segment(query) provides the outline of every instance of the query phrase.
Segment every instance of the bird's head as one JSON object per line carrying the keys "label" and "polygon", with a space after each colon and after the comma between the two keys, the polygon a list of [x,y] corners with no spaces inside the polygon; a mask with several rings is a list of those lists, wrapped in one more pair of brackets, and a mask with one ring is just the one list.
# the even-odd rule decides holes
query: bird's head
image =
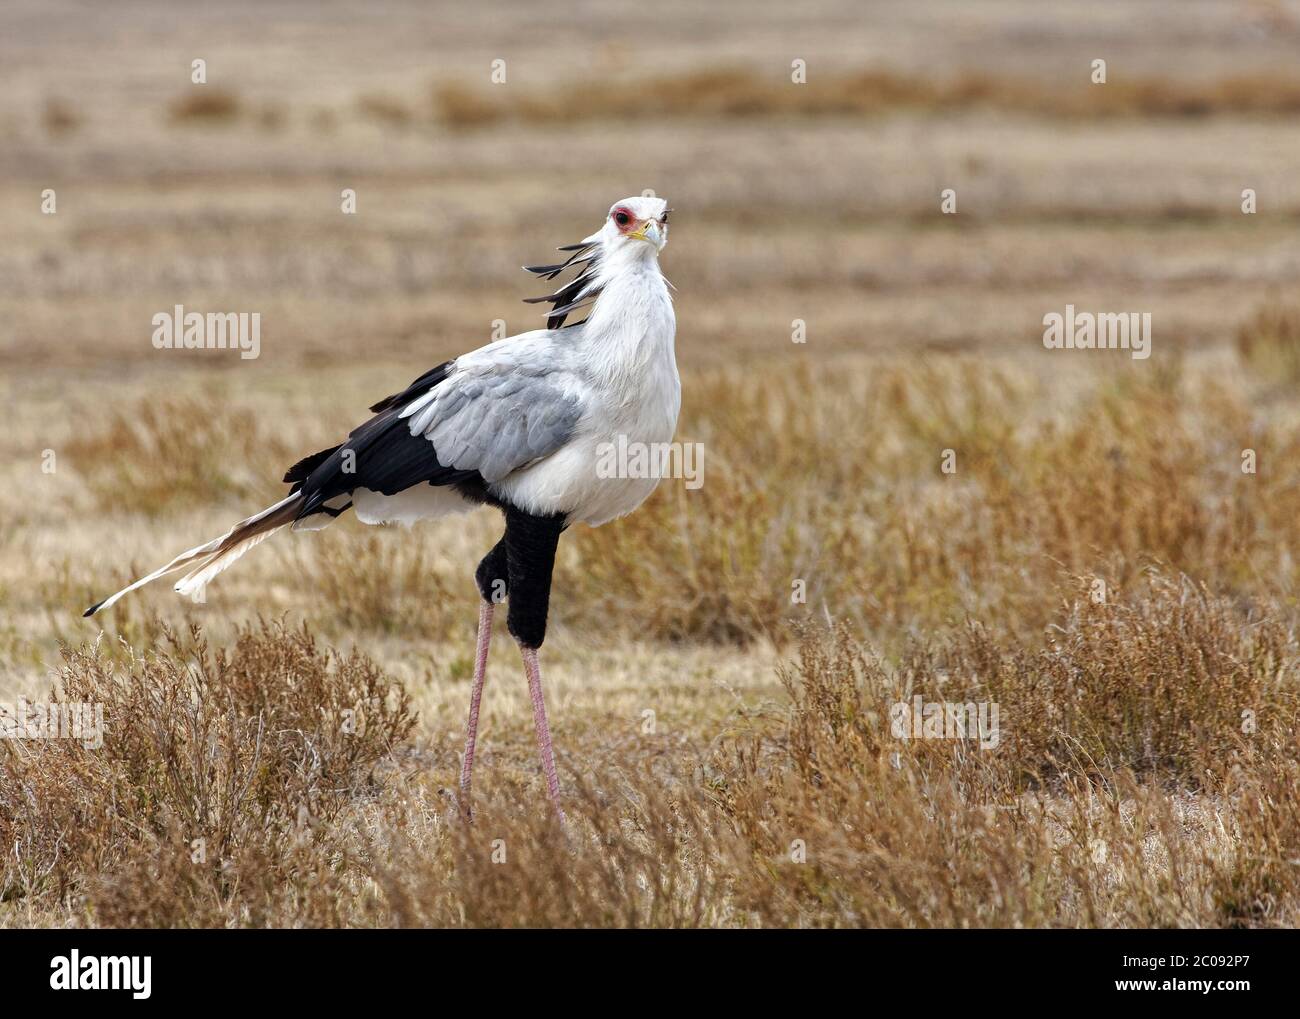
{"label": "bird's head", "polygon": [[570,254],[565,260],[555,264],[524,266],[525,270],[547,280],[554,280],[566,271],[576,269],[577,275],[552,293],[541,297],[526,298],[524,303],[549,303],[552,307],[547,319],[548,329],[562,328],[569,314],[592,305],[604,288],[609,276],[644,260],[656,258],[667,242],[669,208],[662,198],[641,196],[623,199],[612,206],[601,229],[577,243],[563,246],[557,249]]}
{"label": "bird's head", "polygon": [[657,197],[630,197],[615,203],[611,208],[601,230],[587,240],[600,242],[607,255],[626,250],[630,255],[644,245],[657,254],[667,243],[669,210],[666,201]]}

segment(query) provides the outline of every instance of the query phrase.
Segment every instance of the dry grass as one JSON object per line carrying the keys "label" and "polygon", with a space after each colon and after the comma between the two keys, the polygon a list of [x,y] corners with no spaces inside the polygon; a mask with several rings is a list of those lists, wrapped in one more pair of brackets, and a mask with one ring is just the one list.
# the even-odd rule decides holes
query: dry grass
{"label": "dry grass", "polygon": [[1236,346],[1245,361],[1264,379],[1292,386],[1300,381],[1300,310],[1293,306],[1271,302],[1259,308],[1251,318],[1239,327],[1236,334]]}
{"label": "dry grass", "polygon": [[[284,919],[275,909],[318,829],[332,825],[345,805],[375,787],[374,772],[415,725],[404,693],[386,682],[372,663],[356,656],[341,657],[319,650],[308,633],[265,625],[240,635],[229,652],[211,649],[195,630],[184,639],[169,634],[164,650],[114,663],[93,646],[68,652],[51,703],[101,705],[108,734],[101,752],[69,739],[4,744],[0,838],[10,847],[2,877],[3,897],[30,904],[41,896],[64,902],[86,919],[113,926],[141,923],[172,926],[233,922],[264,924]],[[316,856],[310,880],[329,880],[330,865]]]}
{"label": "dry grass", "polygon": [[[1295,574],[1279,567],[1300,540],[1300,525],[1287,509],[1300,483],[1293,459],[1300,437],[1293,424],[1254,420],[1245,402],[1207,375],[1185,376],[1174,360],[1155,370],[1101,379],[1090,391],[1077,393],[1068,417],[1052,415],[1022,375],[946,359],[876,368],[869,379],[847,379],[834,370],[748,372],[742,387],[727,375],[693,379],[681,437],[705,442],[704,485],[696,492],[675,484],[618,527],[576,534],[576,552],[561,561],[559,585],[582,594],[559,603],[592,607],[668,639],[746,640],[775,634],[810,611],[856,620],[891,645],[901,635],[960,624],[969,617],[1023,637],[1040,630],[1058,609],[1048,592],[1066,575],[1124,587],[1157,561],[1233,595],[1269,598],[1291,591]],[[1242,449],[1254,449],[1262,469],[1242,473]],[[942,473],[944,450],[953,450],[955,474]],[[803,581],[806,603],[793,599],[795,581]]]}
{"label": "dry grass", "polygon": [[474,597],[468,571],[461,570],[461,576],[446,572],[425,543],[400,533],[399,527],[373,528],[347,527],[313,541],[315,554],[297,556],[294,571],[315,593],[339,630],[347,632],[367,631],[386,634],[419,633],[426,639],[445,639],[463,622],[465,597]]}
{"label": "dry grass", "polygon": [[[339,525],[249,558],[222,581],[259,604],[309,615],[327,631],[379,650],[407,683],[434,684],[417,730],[402,695],[390,695],[363,740],[338,734],[340,712],[394,688],[375,664],[318,650],[307,635],[276,625],[236,634],[229,654],[168,632],[140,603],[115,622],[131,644],[68,651],[56,696],[105,703],[110,737],[100,752],[66,741],[5,745],[8,921],[165,925],[719,926],[1282,925],[1300,920],[1300,885],[1292,868],[1300,827],[1284,790],[1295,777],[1300,706],[1295,635],[1296,417],[1250,409],[1259,381],[1179,358],[1073,376],[1066,404],[1048,379],[1008,363],[940,357],[878,362],[869,374],[809,365],[691,372],[680,438],[705,442],[703,488],[668,481],[636,516],[565,540],[554,595],[560,662],[578,634],[630,667],[631,694],[612,693],[592,660],[574,669],[586,712],[560,697],[570,828],[566,838],[545,810],[525,716],[491,724],[473,826],[458,822],[454,802],[475,558],[495,535],[490,522],[415,532]],[[78,437],[69,461],[100,464],[98,510],[107,520],[165,519],[243,500],[231,463],[273,470],[256,426],[233,407],[178,399],[136,423],[124,415]],[[781,648],[802,628],[795,658],[778,672],[785,693],[692,689],[686,710],[665,708],[665,691],[642,688],[633,647]],[[900,739],[890,728],[890,706],[914,698],[999,705],[1000,742]],[[649,705],[672,723],[662,736],[627,725]],[[188,465],[164,491],[144,484],[159,461]],[[1243,446],[1258,451],[1258,473],[1240,472]],[[195,865],[186,846],[207,839],[207,863]],[[219,585],[205,611],[230,612]],[[956,474],[941,471],[943,450],[956,451]],[[129,505],[110,498],[123,485],[138,492]],[[261,591],[281,571],[293,581]]]}
{"label": "dry grass", "polygon": [[[111,736],[100,753],[57,739],[4,750],[4,839],[19,849],[6,864],[3,893],[12,908],[36,917],[58,908],[86,920],[117,925],[375,924],[461,926],[667,926],[1284,925],[1300,919],[1300,883],[1289,861],[1300,848],[1300,818],[1287,791],[1297,772],[1291,746],[1300,715],[1294,641],[1185,582],[1156,576],[1129,600],[1074,606],[1041,648],[995,644],[976,627],[891,667],[844,627],[806,629],[796,661],[781,671],[788,707],[733,715],[726,735],[705,749],[635,739],[567,776],[568,831],[538,805],[536,783],[489,776],[468,826],[434,783],[454,780],[455,756],[410,754],[402,745],[414,725],[404,696],[363,659],[322,653],[307,634],[268,626],[242,634],[229,655],[211,651],[196,633],[142,659],[108,662],[93,648],[66,654],[59,699],[103,702]],[[915,697],[998,702],[1002,740],[991,750],[960,741],[900,739],[890,728],[891,705]],[[1259,726],[1242,724],[1248,707]]]}
{"label": "dry grass", "polygon": [[[147,399],[123,412],[114,412],[100,431],[78,433],[63,447],[72,469],[79,474],[99,510],[134,511],[154,517],[200,503],[255,498],[258,491],[265,491],[265,478],[284,473],[275,466],[290,462],[284,444],[258,427],[257,418],[248,410],[232,409],[215,396],[195,400]],[[158,470],[159,464],[184,465],[184,470]]]}
{"label": "dry grass", "polygon": [[[142,618],[124,629],[141,650],[69,652],[58,696],[105,702],[112,736],[101,753],[61,741],[7,748],[11,916],[122,924],[753,925],[1265,925],[1295,922],[1300,896],[1291,867],[1297,821],[1277,790],[1293,777],[1300,710],[1289,548],[1294,544],[1295,419],[1249,413],[1251,385],[1172,361],[1155,370],[1095,373],[1064,410],[1031,374],[964,358],[881,363],[867,378],[821,367],[748,371],[743,387],[726,370],[689,373],[681,438],[706,443],[702,489],[667,483],[638,515],[567,541],[554,597],[560,629],[683,644],[785,642],[793,622],[806,627],[797,662],[781,671],[786,704],[740,699],[716,723],[690,722],[676,741],[623,735],[593,741],[572,714],[567,739],[585,750],[568,768],[571,853],[540,804],[526,725],[497,734],[473,827],[458,824],[445,789],[455,785],[458,712],[426,720],[413,747],[404,707],[380,726],[383,740],[352,742],[333,732],[341,708],[388,687],[376,668],[355,658],[335,665],[302,634],[267,628],[237,637],[229,657]],[[396,531],[336,527],[286,547],[290,569],[325,627],[356,640],[467,641],[468,558]],[[259,429],[233,408],[180,400],[80,436],[68,459],[102,465],[101,513],[152,518],[239,495],[227,466],[254,458]],[[889,729],[889,705],[914,698],[1000,705],[1000,745],[898,739]],[[159,460],[192,466],[163,491],[142,483]],[[205,870],[182,850],[200,836],[222,862]],[[1243,476],[1238,452],[1246,442],[1259,451],[1260,473]],[[463,683],[464,661],[450,657],[439,668]],[[826,614],[844,621],[831,632],[807,623]],[[957,473],[940,471],[942,450],[956,451]],[[794,579],[806,581],[807,602],[791,602]],[[109,497],[123,486],[138,493],[130,506]],[[71,782],[83,796],[53,795]]]}
{"label": "dry grass", "polygon": [[[1298,717],[1295,647],[1285,634],[1258,631],[1231,609],[1184,584],[1158,578],[1131,604],[1076,606],[1042,649],[995,645],[975,628],[943,647],[922,649],[897,668],[889,668],[845,629],[806,635],[798,666],[782,672],[792,705],[778,732],[737,752],[723,797],[752,857],[768,862],[743,901],[767,923],[966,926],[1287,924],[1295,914],[1297,887],[1285,861],[1296,841],[1295,810],[1284,801],[1267,805],[1263,822],[1253,812],[1296,768],[1290,743]],[[944,701],[997,701],[1003,740],[993,751],[959,741],[900,741],[891,733],[887,706],[917,696]],[[1268,729],[1242,734],[1245,705],[1271,719]],[[796,838],[808,854],[805,866],[790,862]],[[1205,795],[1193,801],[1179,790],[1200,785]]]}

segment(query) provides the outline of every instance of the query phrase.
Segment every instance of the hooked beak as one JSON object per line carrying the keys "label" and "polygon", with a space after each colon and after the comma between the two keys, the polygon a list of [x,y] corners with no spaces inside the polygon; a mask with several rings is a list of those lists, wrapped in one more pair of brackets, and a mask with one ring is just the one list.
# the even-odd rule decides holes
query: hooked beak
{"label": "hooked beak", "polygon": [[664,241],[658,222],[654,220],[647,220],[635,231],[629,234],[630,237],[650,242],[658,251],[662,249]]}

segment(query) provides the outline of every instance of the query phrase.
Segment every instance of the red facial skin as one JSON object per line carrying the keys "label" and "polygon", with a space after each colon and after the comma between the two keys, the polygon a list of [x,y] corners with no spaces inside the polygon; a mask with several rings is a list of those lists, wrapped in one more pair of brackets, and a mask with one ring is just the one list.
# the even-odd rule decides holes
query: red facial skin
{"label": "red facial skin", "polygon": [[[619,231],[625,234],[630,232],[637,227],[638,221],[630,209],[620,206],[612,210],[611,217]],[[667,211],[657,222],[666,227],[667,223]],[[618,218],[621,214],[626,217],[626,223],[620,223]],[[645,223],[650,222],[646,219]]]}
{"label": "red facial skin", "polygon": [[[623,233],[627,233],[635,228],[637,222],[636,218],[631,211],[625,207],[618,207],[610,214],[617,228]],[[619,215],[625,216],[627,221],[620,223]]]}

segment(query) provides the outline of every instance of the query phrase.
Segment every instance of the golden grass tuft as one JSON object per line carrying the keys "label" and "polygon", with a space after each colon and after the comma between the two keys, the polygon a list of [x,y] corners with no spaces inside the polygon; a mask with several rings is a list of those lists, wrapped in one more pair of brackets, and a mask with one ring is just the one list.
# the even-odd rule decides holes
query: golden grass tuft
{"label": "golden grass tuft", "polygon": [[1151,573],[1126,592],[1110,592],[1102,603],[1085,596],[1073,599],[1065,616],[1048,629],[1043,646],[1007,646],[974,623],[941,648],[928,647],[908,659],[900,672],[909,690],[931,699],[999,702],[1008,733],[1006,781],[1039,788],[1061,777],[1103,778],[1121,772],[1189,787],[1243,759],[1284,754],[1300,719],[1300,689],[1293,671],[1298,657],[1293,633],[1276,621],[1211,594],[1188,581]]}
{"label": "golden grass tuft", "polygon": [[1263,378],[1293,386],[1300,381],[1300,309],[1292,305],[1271,302],[1260,307],[1238,327],[1235,337],[1236,348],[1247,364]]}
{"label": "golden grass tuft", "polygon": [[0,878],[4,898],[77,895],[85,903],[83,919],[112,926],[136,923],[165,926],[273,922],[282,884],[301,878],[300,859],[349,802],[378,790],[376,770],[409,734],[415,722],[406,696],[361,655],[342,656],[319,648],[307,631],[266,623],[241,632],[230,651],[210,648],[199,631],[169,636],[164,648],[117,665],[93,646],[68,651],[50,702],[101,705],[106,733],[102,748],[88,749],[75,739],[6,742],[0,752],[0,838],[16,852],[7,855]]}

